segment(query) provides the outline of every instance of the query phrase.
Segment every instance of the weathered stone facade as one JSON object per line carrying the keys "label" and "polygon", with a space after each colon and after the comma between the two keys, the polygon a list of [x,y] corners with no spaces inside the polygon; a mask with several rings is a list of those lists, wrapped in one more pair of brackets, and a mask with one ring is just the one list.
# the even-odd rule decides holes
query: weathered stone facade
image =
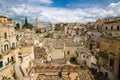
{"label": "weathered stone facade", "polygon": [[116,80],[118,75],[119,75],[119,71],[118,73],[119,69],[119,60],[120,56],[119,58],[120,52],[120,41],[115,39],[103,38],[100,39],[100,44],[99,59],[99,63],[101,67],[100,66],[100,71],[102,71],[106,76],[107,77],[111,80]]}
{"label": "weathered stone facade", "polygon": [[[0,74],[2,75],[2,74],[6,76],[9,75],[12,77],[12,76],[14,72],[13,68],[13,65],[16,60],[15,59],[15,52],[17,45],[16,37],[15,34],[14,27],[0,24],[0,57],[1,55],[0,62],[0,68],[1,72],[4,72]],[[9,70],[13,70],[13,73],[12,73],[10,74],[11,71]],[[10,73],[6,74],[6,72],[7,71]]]}

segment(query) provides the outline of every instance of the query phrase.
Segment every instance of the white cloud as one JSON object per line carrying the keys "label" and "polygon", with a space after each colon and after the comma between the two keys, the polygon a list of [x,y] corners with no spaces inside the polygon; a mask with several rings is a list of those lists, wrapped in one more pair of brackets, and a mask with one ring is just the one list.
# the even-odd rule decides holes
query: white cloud
{"label": "white cloud", "polygon": [[116,3],[112,3],[108,6],[107,10],[108,9],[110,13],[110,16],[120,16],[120,2]]}
{"label": "white cloud", "polygon": [[[105,8],[106,9],[95,7],[91,8],[79,9],[81,8],[75,9],[59,8],[52,7],[38,6],[34,6],[36,5],[32,6],[27,4],[21,4],[18,6],[14,6],[9,8],[9,13],[6,14],[10,15],[8,14],[12,15],[13,14],[15,16],[28,16],[31,20],[31,22],[35,22],[33,20],[33,18],[38,17],[40,21],[45,22],[56,23],[71,22],[78,22],[85,23],[91,21],[95,21],[96,19],[108,17],[120,16],[120,2],[116,3],[112,3]],[[38,0],[41,1],[43,0]]]}
{"label": "white cloud", "polygon": [[32,0],[30,1],[37,2],[44,3],[45,4],[49,4],[53,3],[52,0]]}

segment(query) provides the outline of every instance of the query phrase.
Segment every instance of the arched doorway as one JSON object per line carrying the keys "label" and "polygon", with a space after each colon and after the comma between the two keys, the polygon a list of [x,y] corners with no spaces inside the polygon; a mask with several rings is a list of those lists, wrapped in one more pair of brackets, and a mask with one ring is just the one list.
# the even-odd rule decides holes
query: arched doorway
{"label": "arched doorway", "polygon": [[108,74],[109,73],[105,72],[105,77],[108,78]]}
{"label": "arched doorway", "polygon": [[4,67],[3,66],[3,61],[0,61],[0,68]]}
{"label": "arched doorway", "polygon": [[120,29],[118,25],[117,28],[118,31]]}

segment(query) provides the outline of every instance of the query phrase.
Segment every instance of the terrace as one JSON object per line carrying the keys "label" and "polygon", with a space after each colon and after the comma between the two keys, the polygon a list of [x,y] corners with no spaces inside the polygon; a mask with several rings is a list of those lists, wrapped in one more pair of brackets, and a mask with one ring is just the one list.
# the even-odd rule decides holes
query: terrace
{"label": "terrace", "polygon": [[23,80],[30,80],[30,78],[33,78],[35,80],[60,80],[58,79],[67,80],[95,80],[93,76],[90,72],[89,70],[81,70],[79,66],[71,66],[67,65],[69,66],[37,66],[31,69],[28,75],[30,75]]}

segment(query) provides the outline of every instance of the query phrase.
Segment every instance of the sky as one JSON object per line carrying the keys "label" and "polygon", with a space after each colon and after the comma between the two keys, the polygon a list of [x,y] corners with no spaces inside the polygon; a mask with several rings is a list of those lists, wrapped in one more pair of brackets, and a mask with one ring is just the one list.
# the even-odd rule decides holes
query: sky
{"label": "sky", "polygon": [[25,15],[27,17],[29,22],[34,24],[35,22],[35,18],[37,17],[40,22],[45,24],[48,23],[75,23],[73,22],[82,23],[92,22],[98,19],[112,17],[116,17],[120,16],[120,0],[0,0],[0,13],[1,17],[3,15],[8,17],[11,18],[16,21],[19,20],[22,22],[24,22]]}

